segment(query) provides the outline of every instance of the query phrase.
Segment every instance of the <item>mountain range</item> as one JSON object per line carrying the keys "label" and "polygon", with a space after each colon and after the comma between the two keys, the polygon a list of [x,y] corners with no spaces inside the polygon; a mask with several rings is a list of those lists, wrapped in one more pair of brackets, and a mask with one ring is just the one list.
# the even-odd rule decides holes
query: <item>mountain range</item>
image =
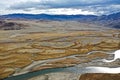
{"label": "mountain range", "polygon": [[106,26],[117,28],[120,28],[120,12],[116,13],[108,15],[97,16],[95,15],[56,15],[42,14],[15,14],[1,15],[0,18],[3,19],[26,19],[35,20],[33,19],[38,20],[51,20],[66,21],[70,21],[68,20],[73,21],[77,21],[91,23],[97,24],[101,25]]}

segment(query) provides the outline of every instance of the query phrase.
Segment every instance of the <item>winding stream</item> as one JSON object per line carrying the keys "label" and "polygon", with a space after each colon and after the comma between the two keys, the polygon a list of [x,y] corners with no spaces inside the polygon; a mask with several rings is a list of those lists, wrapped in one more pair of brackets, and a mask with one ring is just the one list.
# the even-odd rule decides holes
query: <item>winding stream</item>
{"label": "winding stream", "polygon": [[[85,67],[81,67],[78,65],[73,67],[59,68],[50,69],[42,70],[38,71],[24,74],[13,76],[9,77],[3,80],[26,80],[33,77],[46,74],[50,73],[59,72],[71,72],[76,74],[91,73],[115,73],[113,74],[118,73],[120,73],[120,67],[115,67],[117,68],[113,67],[115,68],[106,67],[92,66]],[[118,59],[120,59],[120,50],[118,50],[112,53],[108,53],[110,54],[114,54],[114,59],[113,60],[109,60],[103,59],[102,61],[106,63],[109,63],[114,61]],[[34,67],[32,66],[28,66],[30,67],[26,67],[25,69],[30,69],[28,68]],[[71,57],[76,56],[74,55],[72,56],[68,56]],[[37,65],[35,63],[34,62],[34,66]],[[88,53],[91,54],[93,53]]]}

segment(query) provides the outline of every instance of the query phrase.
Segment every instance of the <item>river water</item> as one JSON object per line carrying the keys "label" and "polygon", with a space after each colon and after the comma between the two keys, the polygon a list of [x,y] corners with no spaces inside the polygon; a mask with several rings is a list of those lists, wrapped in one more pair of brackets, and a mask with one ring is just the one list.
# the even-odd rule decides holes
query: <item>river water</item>
{"label": "river water", "polygon": [[[77,74],[90,73],[112,73],[117,74],[115,73],[120,73],[120,66],[112,68],[110,67],[105,67],[93,66],[81,67],[81,63],[80,65],[77,65],[73,67],[59,68],[50,69],[42,70],[34,72],[24,74],[15,76],[9,77],[3,80],[26,80],[33,77],[46,74],[50,73],[59,72],[69,72]],[[118,59],[120,59],[120,50],[118,50],[112,53],[109,54],[114,54],[114,59],[112,60],[108,60],[104,59],[103,62],[109,63],[114,61]]]}

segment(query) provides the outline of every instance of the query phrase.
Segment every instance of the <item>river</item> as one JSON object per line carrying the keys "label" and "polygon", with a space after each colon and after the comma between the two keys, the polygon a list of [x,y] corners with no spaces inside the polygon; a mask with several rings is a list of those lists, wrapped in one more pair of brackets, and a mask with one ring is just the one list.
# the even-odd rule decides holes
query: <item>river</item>
{"label": "river", "polygon": [[[81,67],[82,64],[80,64],[72,67],[58,68],[50,69],[42,70],[34,72],[23,74],[15,76],[12,76],[5,79],[3,80],[26,80],[33,77],[46,74],[57,72],[69,72],[77,74],[90,73],[112,73],[117,74],[115,73],[120,73],[120,67],[119,66],[117,67],[112,67],[114,68],[108,67],[93,66]],[[114,54],[115,55],[113,60],[105,60],[104,58],[103,62],[109,63],[114,61],[118,59],[120,59],[120,50],[116,50],[115,52],[109,54]]]}

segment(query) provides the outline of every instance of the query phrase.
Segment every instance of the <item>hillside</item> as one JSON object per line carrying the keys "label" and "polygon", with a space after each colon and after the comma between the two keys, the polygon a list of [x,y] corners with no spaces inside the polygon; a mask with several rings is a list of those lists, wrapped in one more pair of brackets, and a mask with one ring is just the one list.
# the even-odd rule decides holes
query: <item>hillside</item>
{"label": "hillside", "polygon": [[22,29],[24,25],[23,24],[19,24],[14,22],[9,22],[2,20],[0,20],[0,30],[18,30]]}
{"label": "hillside", "polygon": [[116,13],[108,15],[100,16],[96,18],[94,22],[95,22],[104,26],[106,26],[119,29],[120,27],[120,12]]}

